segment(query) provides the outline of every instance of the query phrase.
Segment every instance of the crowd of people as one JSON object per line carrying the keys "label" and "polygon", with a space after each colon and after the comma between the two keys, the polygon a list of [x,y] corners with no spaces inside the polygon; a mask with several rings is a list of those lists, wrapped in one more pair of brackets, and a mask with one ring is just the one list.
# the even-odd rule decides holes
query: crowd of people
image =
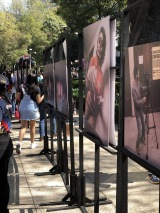
{"label": "crowd of people", "polygon": [[[19,134],[19,140],[16,144],[16,150],[17,154],[20,154],[22,150],[22,145],[23,139],[25,135],[26,130],[29,125],[30,131],[30,138],[31,142],[30,149],[36,148],[35,137],[35,133],[36,121],[40,118],[39,127],[40,140],[43,132],[43,138],[44,136],[44,131],[45,127],[44,122],[40,122],[44,119],[42,112],[44,115],[44,110],[40,110],[40,107],[44,101],[44,96],[40,88],[39,83],[43,81],[43,76],[41,73],[35,74],[29,74],[25,83],[20,85],[18,89],[17,84],[17,78],[14,73],[15,72],[9,71],[4,71],[0,76],[0,212],[5,213],[9,212],[8,206],[10,191],[7,174],[8,174],[8,166],[10,158],[13,152],[13,145],[12,140],[10,136],[10,132],[12,131],[11,126],[11,121],[14,117],[16,106],[19,102],[20,122],[20,126],[21,126]],[[56,121],[54,124],[56,125]]]}
{"label": "crowd of people", "polygon": [[[16,150],[17,154],[21,153],[22,146],[22,142],[25,135],[26,130],[29,126],[30,130],[30,137],[31,143],[30,148],[36,148],[35,137],[35,128],[36,122],[39,118],[39,129],[40,141],[43,141],[45,134],[45,106],[44,102],[43,83],[43,73],[41,72],[30,74],[28,76],[25,83],[20,85],[18,88],[18,86],[17,77],[13,71],[11,70],[6,70],[0,75],[3,76],[5,80],[6,78],[5,89],[5,95],[7,100],[9,104],[9,109],[10,117],[11,119],[15,117],[15,111],[18,110],[20,115],[19,119],[21,124],[20,123],[21,126],[19,134],[19,140],[16,145]],[[54,115],[53,121],[53,125],[54,137],[56,137],[57,133],[56,120]]]}

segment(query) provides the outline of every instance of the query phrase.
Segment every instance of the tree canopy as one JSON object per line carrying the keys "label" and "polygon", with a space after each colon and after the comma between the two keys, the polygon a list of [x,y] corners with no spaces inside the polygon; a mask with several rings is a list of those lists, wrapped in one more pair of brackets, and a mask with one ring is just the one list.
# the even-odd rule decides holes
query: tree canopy
{"label": "tree canopy", "polygon": [[1,20],[0,27],[0,42],[1,46],[0,53],[0,64],[2,65],[6,64],[10,66],[23,55],[28,54],[30,47],[34,52],[38,53],[34,56],[36,60],[38,65],[42,65],[42,53],[45,47],[53,45],[58,39],[64,31],[64,26],[67,26],[71,32],[78,32],[88,25],[106,16],[111,16],[116,13],[124,9],[126,5],[127,0],[111,0],[113,1],[105,0],[53,0],[51,4],[51,0],[13,0],[9,8],[5,8],[5,7],[1,2],[0,7],[0,16]]}
{"label": "tree canopy", "polygon": [[81,31],[83,28],[92,23],[102,18],[107,16],[111,16],[116,13],[119,12],[125,8],[127,3],[127,0],[111,0],[113,1],[105,0],[54,0],[59,6],[57,12],[63,17],[67,24],[73,32]]}
{"label": "tree canopy", "polygon": [[57,39],[59,34],[63,31],[62,26],[66,25],[65,21],[61,17],[60,15],[57,15],[57,9],[51,4],[49,0],[44,2],[40,0],[31,0],[33,1],[25,0],[13,0],[9,8],[5,8],[3,4],[0,5],[1,10],[0,11],[0,16],[1,20],[0,27],[0,42],[1,46],[0,51],[0,64],[3,65],[7,64],[9,67],[13,64],[23,55],[27,54],[30,48],[37,53],[34,57],[36,58],[37,64],[42,65],[42,53],[46,46],[53,44]]}

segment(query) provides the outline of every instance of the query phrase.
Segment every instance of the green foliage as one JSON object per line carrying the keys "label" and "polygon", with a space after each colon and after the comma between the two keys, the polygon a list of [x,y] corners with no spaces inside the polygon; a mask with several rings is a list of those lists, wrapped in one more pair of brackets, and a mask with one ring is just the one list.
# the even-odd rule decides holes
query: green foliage
{"label": "green foliage", "polygon": [[50,11],[49,11],[45,18],[44,23],[43,21],[43,26],[42,28],[44,32],[45,32],[47,36],[47,40],[51,41],[51,43],[55,43],[62,32],[63,30],[63,26],[66,26],[66,24],[62,19],[62,18],[57,15],[56,16],[56,11],[55,9]]}
{"label": "green foliage", "polygon": [[6,64],[11,67],[11,65],[15,63],[21,56],[28,53],[29,48],[32,48],[33,51],[37,53],[34,57],[39,67],[43,64],[43,57],[42,53],[46,46],[50,46],[52,44],[57,40],[59,36],[62,31],[62,26],[66,25],[62,18],[55,13],[57,13],[57,9],[53,7],[49,0],[45,2],[41,0],[12,0],[11,8],[7,9],[2,5],[0,5],[1,10],[0,11],[0,16],[1,20],[0,27],[0,46],[1,44],[0,53],[0,65],[5,65]]}
{"label": "green foliage", "polygon": [[[50,0],[43,1],[41,0],[13,0],[10,8],[6,9],[2,3],[0,3],[0,16],[1,20],[0,27],[0,63],[10,65],[14,63],[23,55],[28,53],[29,48],[31,48],[38,53],[34,56],[38,66],[40,66],[43,64],[42,59],[42,54],[44,49],[48,46],[53,45],[62,35],[64,30],[64,26],[68,26],[72,32],[82,31],[83,28],[92,23],[106,16],[115,14],[117,12],[121,11],[126,5],[126,0],[114,0],[110,1],[102,0],[54,0],[52,4]],[[72,61],[78,58],[76,57],[78,48],[75,41],[72,50]]]}
{"label": "green foliage", "polygon": [[58,9],[58,14],[59,14],[63,17],[67,24],[73,32],[77,31],[81,31],[83,28],[92,23],[102,18],[107,16],[111,16],[118,12],[120,12],[125,6],[126,8],[126,0],[111,0],[113,1],[99,0],[94,1],[92,0],[56,0],[57,4],[61,6]]}
{"label": "green foliage", "polygon": [[76,101],[76,102],[80,100],[78,100],[79,98],[79,80],[77,79],[72,79],[72,93],[73,97]]}
{"label": "green foliage", "polygon": [[[79,106],[79,79],[72,79],[72,95],[74,99],[75,100],[76,100],[77,109]],[[83,105],[85,102],[85,79],[83,82]]]}
{"label": "green foliage", "polygon": [[17,27],[15,18],[9,13],[5,11],[4,12],[0,11],[0,21],[1,19],[0,26],[0,60],[0,64],[3,65],[5,64],[5,61],[7,61],[11,63],[13,60],[12,54],[17,49],[18,41],[19,37],[20,39],[20,33]]}

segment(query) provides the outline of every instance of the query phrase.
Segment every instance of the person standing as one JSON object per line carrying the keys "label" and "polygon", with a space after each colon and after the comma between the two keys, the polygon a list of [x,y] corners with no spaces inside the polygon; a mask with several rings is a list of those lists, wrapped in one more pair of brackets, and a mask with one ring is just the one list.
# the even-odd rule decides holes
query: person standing
{"label": "person standing", "polygon": [[28,125],[28,122],[29,120],[30,134],[31,143],[30,148],[36,148],[36,145],[34,141],[35,135],[35,130],[36,120],[40,117],[38,104],[39,104],[43,101],[44,97],[44,95],[41,96],[41,94],[40,89],[38,85],[37,77],[38,76],[29,74],[27,78],[27,81],[25,85],[22,85],[17,95],[16,99],[19,100],[21,95],[23,97],[20,102],[19,110],[20,114],[21,128],[19,134],[19,141],[17,142],[16,149],[17,154],[19,154],[21,153],[22,141],[24,137],[26,130],[26,129]]}
{"label": "person standing", "polygon": [[[45,132],[45,111],[46,113],[45,108],[45,106],[44,99],[39,105],[40,118],[39,125],[39,129],[40,141],[43,141],[44,140]],[[53,137],[57,137],[57,127],[55,113],[53,116]],[[44,94],[43,83],[43,81],[39,82],[39,86],[41,91],[42,96]]]}
{"label": "person standing", "polygon": [[3,213],[9,213],[8,206],[9,199],[10,189],[8,182],[8,176],[7,178],[9,160],[12,155],[13,151],[13,146],[11,138],[9,132],[10,134],[11,126],[11,119],[9,110],[10,104],[6,98],[6,80],[4,76],[0,74],[0,212]]}
{"label": "person standing", "polygon": [[38,72],[38,78],[37,76],[38,82],[42,82],[43,80],[43,76],[41,72]]}
{"label": "person standing", "polygon": [[139,147],[140,143],[144,144],[145,146],[145,126],[144,115],[143,108],[146,102],[146,97],[142,97],[142,92],[145,92],[147,89],[147,87],[140,84],[139,77],[139,71],[136,67],[134,70],[134,81],[132,87],[132,95],[134,104],[135,114],[136,118],[137,126],[138,133],[136,143],[136,151],[138,155],[140,155],[140,151]]}

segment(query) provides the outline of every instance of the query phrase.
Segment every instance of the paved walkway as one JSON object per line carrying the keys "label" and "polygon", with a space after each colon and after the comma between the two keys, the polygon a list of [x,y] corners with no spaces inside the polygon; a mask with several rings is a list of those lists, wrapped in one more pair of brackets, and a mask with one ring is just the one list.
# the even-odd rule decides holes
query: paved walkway
{"label": "paved walkway", "polygon": [[[21,154],[17,156],[15,149],[10,163],[8,176],[11,190],[10,203],[9,205],[10,213],[42,213],[48,211],[52,211],[60,207],[67,207],[67,205],[49,205],[50,202],[60,202],[68,193],[63,181],[61,174],[37,176],[36,173],[47,172],[54,167],[45,155],[38,155],[43,149],[43,143],[39,141],[38,128],[38,124],[37,122],[36,135],[36,142],[38,146],[36,149],[30,149],[29,130],[26,134]],[[133,161],[129,160],[128,187],[128,213],[159,213],[159,185],[152,184],[148,181],[147,176],[148,172]],[[101,148],[100,155],[100,197],[109,199],[113,203],[105,205],[99,205],[99,213],[115,213],[116,199],[116,155],[112,155]],[[85,138],[84,141],[84,167],[86,179],[86,196],[90,199],[94,198],[94,155],[94,143]],[[78,133],[74,130],[75,160],[75,165],[77,169],[79,166],[79,144]],[[18,138],[20,123],[13,121],[13,128],[12,135],[14,146]],[[61,210],[55,212],[65,212],[74,213],[83,212],[78,207],[73,209]],[[94,212],[93,206],[85,208],[90,213]],[[41,206],[42,202],[47,205]],[[56,140],[54,143],[56,149]],[[55,160],[56,162],[56,155],[54,155]],[[33,156],[30,154],[38,154]],[[70,156],[69,150],[68,155]]]}

